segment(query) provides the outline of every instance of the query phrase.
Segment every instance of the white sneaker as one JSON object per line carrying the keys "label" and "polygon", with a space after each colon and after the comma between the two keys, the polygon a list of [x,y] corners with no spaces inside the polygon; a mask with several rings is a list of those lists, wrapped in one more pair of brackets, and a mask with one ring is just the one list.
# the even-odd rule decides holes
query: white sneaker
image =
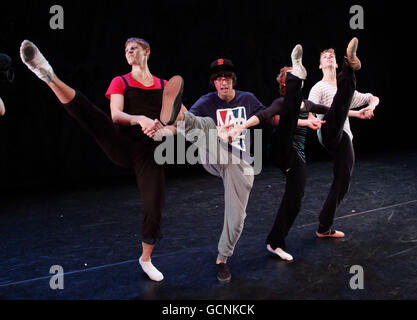
{"label": "white sneaker", "polygon": [[54,77],[54,73],[52,68],[49,63],[41,53],[37,47],[31,42],[26,40],[21,44],[20,51],[20,55],[22,60],[30,70],[36,74],[40,79],[48,83],[53,81]]}
{"label": "white sneaker", "polygon": [[156,282],[160,282],[164,280],[164,278],[163,274],[156,269],[153,265],[151,261],[147,262],[142,262],[142,256],[139,260],[139,262],[143,270],[148,276],[151,280]]}
{"label": "white sneaker", "polygon": [[297,45],[294,49],[291,56],[292,62],[292,69],[291,73],[295,76],[302,80],[306,80],[307,78],[307,72],[305,68],[302,63],[303,53],[303,48],[301,45]]}
{"label": "white sneaker", "polygon": [[0,116],[4,116],[5,112],[6,112],[4,104],[1,98],[0,99]]}
{"label": "white sneaker", "polygon": [[267,250],[273,254],[277,255],[283,260],[288,261],[292,261],[294,260],[292,256],[284,251],[282,249],[278,248],[275,250],[274,251],[270,245],[268,245],[267,248]]}

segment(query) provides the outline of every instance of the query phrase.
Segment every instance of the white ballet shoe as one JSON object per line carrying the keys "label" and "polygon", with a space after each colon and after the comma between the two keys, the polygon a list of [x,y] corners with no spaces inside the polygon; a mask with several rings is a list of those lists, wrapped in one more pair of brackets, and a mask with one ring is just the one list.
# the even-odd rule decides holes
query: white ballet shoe
{"label": "white ballet shoe", "polygon": [[160,282],[164,280],[164,278],[163,274],[156,269],[153,265],[151,261],[147,262],[142,262],[142,256],[139,260],[139,262],[143,270],[148,276],[151,280],[156,282]]}
{"label": "white ballet shoe", "polygon": [[22,60],[24,64],[42,80],[48,83],[54,81],[54,73],[52,68],[49,63],[42,54],[39,50],[32,42],[26,40],[22,42],[20,49],[20,55]]}
{"label": "white ballet shoe", "polygon": [[278,248],[275,250],[274,251],[270,245],[268,245],[267,248],[267,250],[273,254],[278,255],[282,260],[289,261],[293,261],[294,259],[291,255],[282,250],[283,249]]}
{"label": "white ballet shoe", "polygon": [[303,48],[301,45],[297,45],[294,49],[291,56],[292,62],[292,69],[291,73],[295,76],[302,80],[306,80],[307,78],[307,72],[305,68],[302,63],[303,53]]}

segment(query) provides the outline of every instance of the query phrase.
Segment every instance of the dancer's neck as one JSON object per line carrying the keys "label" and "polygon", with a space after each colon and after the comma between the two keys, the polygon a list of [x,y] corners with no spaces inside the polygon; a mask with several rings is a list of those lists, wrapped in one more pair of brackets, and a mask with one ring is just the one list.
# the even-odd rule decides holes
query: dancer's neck
{"label": "dancer's neck", "polygon": [[133,65],[132,68],[131,76],[136,80],[145,86],[149,87],[153,85],[154,83],[154,79],[147,65],[142,66],[138,65]]}
{"label": "dancer's neck", "polygon": [[336,86],[337,86],[337,78],[336,69],[334,68],[325,68],[327,69],[323,69],[323,77],[322,81],[324,81],[332,84]]}
{"label": "dancer's neck", "polygon": [[235,99],[236,95],[236,91],[234,90],[233,89],[230,93],[226,94],[224,94],[218,93],[218,97],[222,100],[228,103],[229,103],[233,100]]}

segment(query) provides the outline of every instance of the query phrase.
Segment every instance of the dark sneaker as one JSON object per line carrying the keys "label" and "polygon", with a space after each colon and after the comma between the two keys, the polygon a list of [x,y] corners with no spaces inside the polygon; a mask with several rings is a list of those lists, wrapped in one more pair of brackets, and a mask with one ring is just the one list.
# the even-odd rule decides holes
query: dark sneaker
{"label": "dark sneaker", "polygon": [[182,106],[182,98],[184,86],[184,82],[183,78],[179,76],[175,76],[168,82],[164,90],[162,106],[160,117],[161,122],[165,125],[174,125],[181,110]]}
{"label": "dark sneaker", "polygon": [[318,232],[316,233],[317,237],[322,238],[344,238],[345,236],[345,234],[343,232],[332,230],[327,231],[329,232],[321,233]]}
{"label": "dark sneaker", "polygon": [[231,281],[231,274],[227,264],[223,263],[217,265],[218,269],[218,272],[217,277],[220,283],[230,283]]}

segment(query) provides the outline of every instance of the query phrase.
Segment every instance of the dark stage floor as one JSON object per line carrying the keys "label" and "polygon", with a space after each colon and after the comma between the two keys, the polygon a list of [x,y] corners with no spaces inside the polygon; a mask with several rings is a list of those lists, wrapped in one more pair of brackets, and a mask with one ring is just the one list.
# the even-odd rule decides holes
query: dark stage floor
{"label": "dark stage floor", "polygon": [[[374,155],[358,159],[351,190],[339,212],[336,227],[348,234],[345,240],[320,240],[315,238],[316,222],[331,181],[331,164],[327,161],[309,164],[309,177],[303,209],[288,239],[289,251],[295,258],[294,263],[286,263],[270,255],[263,244],[271,226],[283,192],[284,182],[283,175],[273,168],[267,168],[257,177],[248,208],[248,216],[244,233],[230,262],[233,280],[229,285],[217,284],[215,264],[217,245],[223,222],[223,188],[220,180],[207,174],[169,179],[167,185],[167,203],[163,226],[165,238],[156,250],[153,261],[165,275],[166,280],[159,284],[148,281],[138,266],[141,221],[140,204],[135,184],[114,185],[88,189],[60,190],[19,196],[13,195],[3,200],[0,219],[0,299],[51,299],[126,300],[133,299],[172,300],[211,300],[376,299],[417,299],[417,152],[404,152],[400,154]],[[60,265],[65,269],[64,290],[51,291],[49,269],[54,265]],[[350,268],[356,265],[362,266],[364,271],[364,290],[352,290]]]}

